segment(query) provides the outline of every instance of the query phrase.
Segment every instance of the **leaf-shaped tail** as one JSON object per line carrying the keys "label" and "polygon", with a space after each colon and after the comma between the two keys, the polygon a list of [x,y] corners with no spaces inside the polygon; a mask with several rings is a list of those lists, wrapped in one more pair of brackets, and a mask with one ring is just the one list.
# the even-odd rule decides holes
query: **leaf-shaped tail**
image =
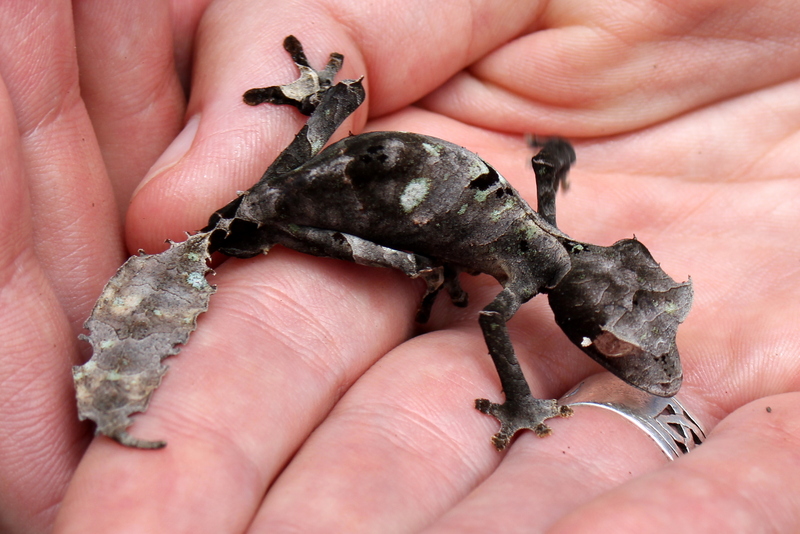
{"label": "leaf-shaped tail", "polygon": [[80,419],[92,419],[97,425],[97,431],[127,446],[142,448],[161,448],[166,442],[138,440],[129,435],[126,429],[132,422],[129,415],[146,410],[151,396],[167,369],[161,360],[180,351],[175,345],[186,343],[190,334],[195,328],[198,315],[207,310],[210,297],[216,289],[206,281],[209,240],[210,233],[199,233],[180,243],[172,243],[169,249],[159,254],[134,256],[128,259],[106,285],[85,326],[91,333],[84,337],[93,346],[93,356],[83,365],[74,367],[73,372]]}

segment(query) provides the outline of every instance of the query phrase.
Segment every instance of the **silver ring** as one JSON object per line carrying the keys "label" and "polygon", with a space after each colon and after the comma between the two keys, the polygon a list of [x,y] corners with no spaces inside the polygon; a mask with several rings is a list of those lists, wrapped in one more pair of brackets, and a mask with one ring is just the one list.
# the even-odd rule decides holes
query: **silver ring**
{"label": "silver ring", "polygon": [[600,373],[586,379],[561,399],[560,403],[572,406],[589,405],[610,410],[621,415],[647,433],[658,445],[670,460],[674,460],[698,446],[706,439],[706,434],[700,422],[689,414],[683,406],[675,397],[665,398],[652,395],[627,384],[608,373]]}

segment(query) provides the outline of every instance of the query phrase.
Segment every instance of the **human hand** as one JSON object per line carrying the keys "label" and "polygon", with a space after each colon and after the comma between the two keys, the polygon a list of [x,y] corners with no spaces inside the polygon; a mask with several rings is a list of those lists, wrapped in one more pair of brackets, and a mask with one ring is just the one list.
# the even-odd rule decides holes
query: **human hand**
{"label": "human hand", "polygon": [[[257,260],[227,262],[217,270],[219,291],[192,342],[170,363],[172,370],[149,410],[131,430],[144,438],[167,437],[171,445],[159,452],[129,451],[103,439],[96,440],[83,460],[62,511],[64,529],[103,525],[218,531],[281,529],[335,531],[532,529],[601,530],[607,520],[642,531],[710,523],[747,529],[747,522],[773,521],[776,531],[791,528],[791,471],[785,468],[793,451],[793,350],[798,337],[791,327],[796,260],[773,253],[786,247],[797,216],[791,205],[796,197],[790,134],[796,130],[792,61],[790,10],[782,15],[762,4],[748,10],[730,3],[694,8],[652,6],[647,22],[637,13],[586,7],[573,16],[567,4],[550,4],[543,13],[530,13],[530,6],[473,7],[474,19],[436,10],[442,24],[408,43],[411,21],[378,19],[339,4],[334,21],[317,11],[287,8],[278,15],[239,2],[215,5],[206,13],[199,41],[188,118],[203,112],[189,153],[140,188],[128,216],[128,242],[152,250],[162,239],[202,225],[206,215],[252,181],[286,143],[302,121],[289,110],[251,110],[230,97],[250,87],[291,80],[291,64],[276,50],[288,28],[302,40],[316,65],[333,49],[346,54],[345,77],[367,74],[368,107],[355,116],[350,129],[358,130],[369,110],[368,129],[404,129],[435,135],[469,147],[497,167],[528,198],[534,197],[526,147],[517,134],[527,131],[581,138],[571,192],[559,199],[560,226],[576,239],[605,244],[635,232],[674,277],[691,272],[696,290],[695,306],[679,336],[687,378],[680,398],[713,432],[703,447],[668,465],[647,438],[613,415],[580,409],[572,420],[553,422],[555,435],[543,441],[523,433],[506,455],[498,455],[487,442],[497,423],[469,409],[474,398],[500,391],[476,324],[476,311],[498,291],[494,283],[479,278],[467,284],[474,306],[465,312],[439,302],[428,334],[400,344],[409,332],[419,289],[393,274],[279,251]],[[515,345],[537,395],[556,397],[596,369],[554,326],[539,298],[511,322]],[[759,470],[776,474],[755,491],[749,479]],[[255,72],[273,67],[286,75],[261,81]],[[423,22],[425,6],[402,10]],[[731,498],[731,488],[747,488],[752,493]],[[519,34],[549,28],[501,46]],[[763,121],[779,109],[783,120]],[[407,107],[423,96],[422,107]]]}
{"label": "human hand", "polygon": [[[29,2],[11,1],[0,6],[0,149],[3,164],[0,170],[0,248],[3,252],[0,262],[0,444],[0,529],[4,532],[49,532],[67,485],[91,438],[91,426],[77,422],[70,367],[88,356],[87,346],[76,339],[104,283],[127,255],[122,239],[121,214],[114,199],[125,205],[134,185],[179,129],[184,103],[172,60],[172,33],[167,16],[134,43],[118,32],[121,25],[131,32],[142,30],[135,13],[144,3],[131,6],[124,3],[81,2],[73,12],[68,1]],[[163,79],[153,66],[161,62],[174,79]],[[81,76],[79,81],[75,41],[76,29],[81,52]],[[90,34],[93,44],[81,39]],[[95,10],[81,11],[95,3]],[[159,29],[164,41],[158,42]]]}

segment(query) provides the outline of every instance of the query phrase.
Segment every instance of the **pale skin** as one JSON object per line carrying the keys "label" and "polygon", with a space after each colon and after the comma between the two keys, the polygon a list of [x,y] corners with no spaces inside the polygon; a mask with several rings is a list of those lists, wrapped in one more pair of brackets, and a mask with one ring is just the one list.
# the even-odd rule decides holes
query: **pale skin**
{"label": "pale skin", "polygon": [[[482,532],[491,531],[594,532],[793,532],[799,525],[800,394],[799,257],[794,244],[800,221],[800,17],[793,2],[547,2],[396,3],[296,2],[175,2],[171,15],[163,2],[18,0],[0,6],[0,251],[0,530],[11,532]],[[678,337],[686,377],[679,398],[711,431],[706,444],[671,464],[643,433],[609,412],[579,407],[571,419],[552,421],[553,435],[543,440],[526,431],[501,455],[488,441],[498,423],[472,408],[474,397],[503,398],[480,332],[476,314],[499,290],[490,278],[463,278],[472,303],[465,311],[441,299],[422,337],[412,321],[423,288],[398,273],[274,249],[268,256],[216,265],[218,292],[187,347],[169,361],[170,371],[148,410],[129,430],[138,437],[169,441],[162,451],[127,450],[76,420],[70,366],[89,357],[77,335],[104,283],[126,256],[142,247],[150,253],[204,225],[209,214],[255,181],[305,120],[294,109],[241,104],[244,90],[291,81],[296,72],[279,45],[289,31],[300,38],[312,63],[320,66],[333,50],[346,55],[341,78],[365,77],[368,99],[340,131],[405,130],[434,135],[465,146],[490,162],[532,203],[537,196],[523,132],[572,138],[578,156],[568,192],[558,197],[559,226],[576,239],[606,245],[635,233],[675,279],[693,276],[696,302]],[[540,298],[525,305],[509,325],[520,360],[537,396],[557,397],[600,368],[567,341]],[[191,86],[191,100],[184,101],[181,79]]]}

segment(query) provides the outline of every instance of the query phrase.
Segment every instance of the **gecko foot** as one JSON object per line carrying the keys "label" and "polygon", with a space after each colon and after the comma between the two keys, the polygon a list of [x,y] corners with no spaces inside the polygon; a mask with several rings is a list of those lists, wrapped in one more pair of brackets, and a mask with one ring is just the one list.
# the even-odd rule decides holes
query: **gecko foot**
{"label": "gecko foot", "polygon": [[332,53],[325,68],[319,71],[312,68],[309,64],[301,44],[297,38],[291,35],[284,39],[284,48],[290,54],[300,73],[299,78],[289,84],[250,89],[243,94],[243,101],[249,105],[258,105],[264,103],[270,103],[280,105],[291,105],[297,107],[300,112],[306,115],[311,115],[320,103],[325,92],[332,86],[335,75],[341,69],[344,57],[337,53]]}
{"label": "gecko foot", "polygon": [[553,432],[543,421],[555,417],[570,417],[574,412],[569,406],[559,405],[555,399],[549,400],[542,400],[531,397],[521,402],[508,402],[501,404],[493,403],[486,399],[476,399],[475,408],[486,414],[491,415],[500,421],[501,427],[500,431],[492,437],[492,442],[498,451],[502,451],[507,446],[518,431],[525,429],[531,429],[538,437],[545,437]]}

